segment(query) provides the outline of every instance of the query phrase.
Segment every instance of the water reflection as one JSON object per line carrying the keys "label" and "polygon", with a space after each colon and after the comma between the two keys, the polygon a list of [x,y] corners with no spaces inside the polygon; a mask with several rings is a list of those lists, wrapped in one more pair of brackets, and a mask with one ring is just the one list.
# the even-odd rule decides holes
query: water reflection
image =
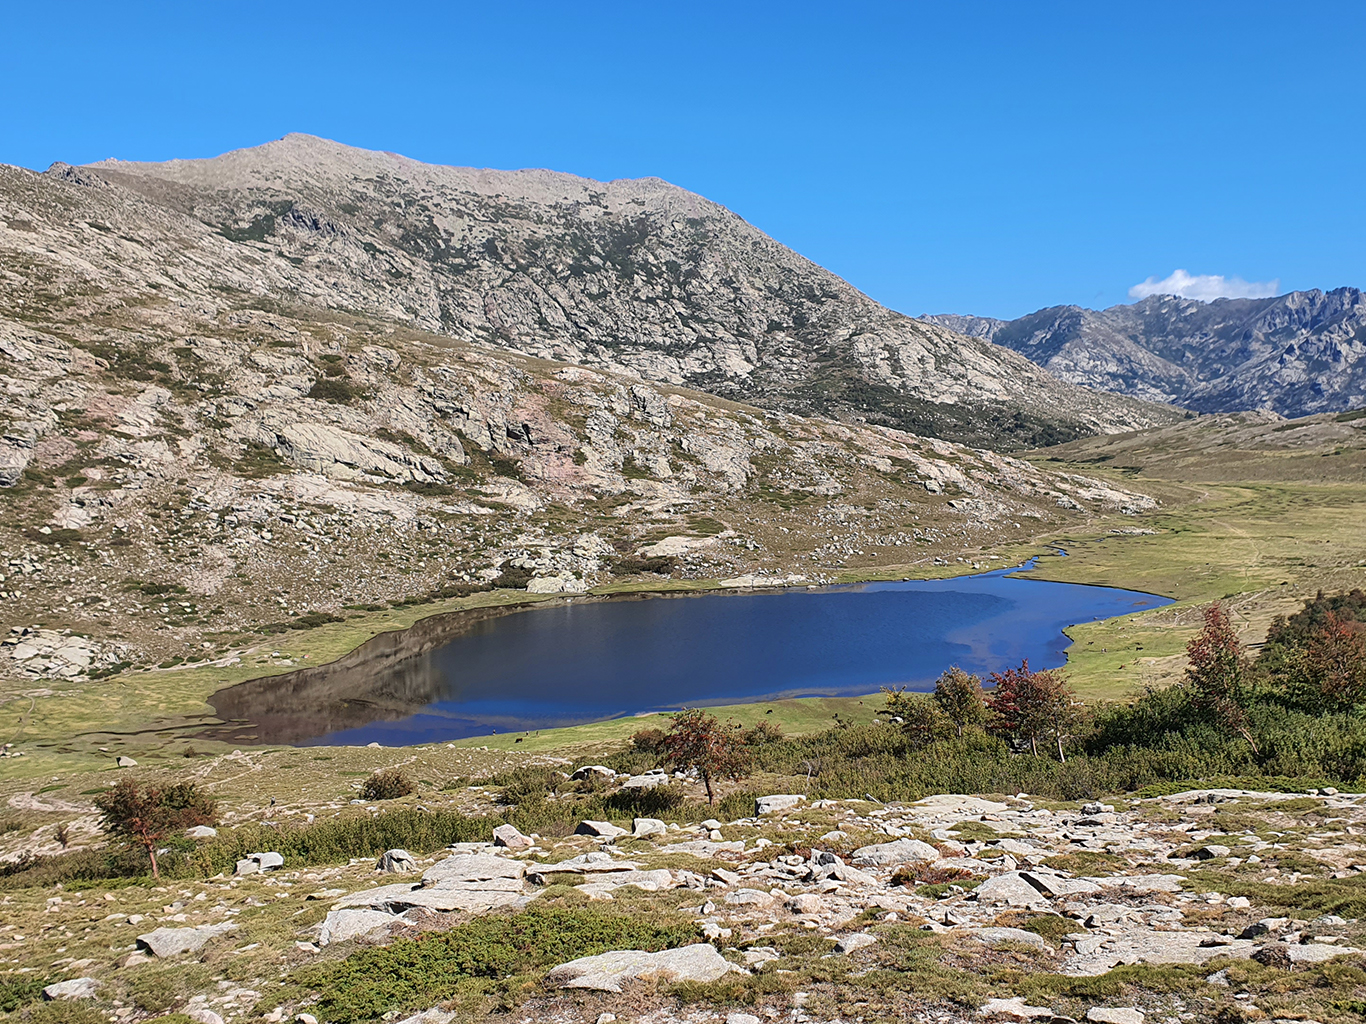
{"label": "water reflection", "polygon": [[1128,591],[1011,577],[1003,570],[971,577],[732,595],[676,596],[563,602],[507,615],[496,609],[431,618],[404,633],[384,634],[334,664],[220,690],[211,700],[221,718],[249,721],[234,736],[269,743],[415,743],[514,730],[534,730],[686,705],[726,704],[788,696],[862,694],[893,683],[925,688],[950,663],[984,674],[1028,658],[1036,668],[1061,665],[1070,641],[1061,631],[1066,625],[1165,605],[1169,599]]}

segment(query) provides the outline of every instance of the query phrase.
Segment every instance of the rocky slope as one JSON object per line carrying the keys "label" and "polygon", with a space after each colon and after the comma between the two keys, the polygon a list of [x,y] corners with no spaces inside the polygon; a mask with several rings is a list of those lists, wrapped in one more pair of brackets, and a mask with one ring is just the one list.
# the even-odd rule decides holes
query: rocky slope
{"label": "rocky slope", "polygon": [[1229,412],[1266,409],[1291,417],[1352,409],[1366,405],[1366,301],[1358,288],[1340,288],[1327,293],[1315,289],[1266,299],[1223,299],[1208,303],[1162,295],[1099,311],[1070,306],[1048,308],[1012,321],[953,315],[924,316],[920,320],[1015,349],[1066,381],[1160,402],[1169,402],[1202,412]]}
{"label": "rocky slope", "polygon": [[[504,824],[493,842],[466,842],[424,857],[403,850],[326,865],[264,851],[239,860],[234,878],[177,878],[166,886],[19,888],[7,893],[7,960],[61,988],[51,993],[129,1019],[144,1019],[150,980],[180,979],[160,1006],[203,1022],[367,1019],[380,1013],[408,1024],[445,1024],[452,1020],[754,1024],[761,1020],[1068,1021],[1171,1024],[1192,1020],[1345,1021],[1361,992],[1362,927],[1354,914],[1362,868],[1363,797],[1327,789],[1302,794],[1201,789],[1114,804],[948,795],[889,805],[780,796],[761,797],[754,816],[724,822],[584,821],[575,836],[527,836]],[[365,1016],[346,1015],[365,977],[334,970],[346,955],[396,977],[416,959],[394,941],[424,936],[431,970],[482,967],[493,940],[446,946],[440,934],[488,936],[476,923],[509,914],[535,936],[537,923],[571,910],[609,921],[653,917],[679,928],[668,949],[641,950],[605,927],[587,957],[554,957],[482,1003],[442,980],[441,993],[395,983]],[[73,845],[97,841],[89,807],[23,791],[10,799],[32,831],[2,843],[43,848],[60,825]],[[289,753],[260,751],[191,764],[198,783],[228,798],[249,778],[300,770]],[[230,814],[207,844],[221,844],[267,811],[280,824],[360,813],[330,785],[326,793]],[[486,788],[454,785],[422,795],[424,801],[488,799]],[[425,769],[461,752],[412,747],[401,762]],[[626,785],[606,768],[582,767],[574,776],[601,771],[598,788]],[[233,983],[209,977],[230,952]],[[696,782],[665,775],[661,785],[696,792]]]}
{"label": "rocky slope", "polygon": [[585,363],[791,412],[854,417],[997,450],[1165,421],[1169,412],[1067,386],[1006,350],[915,321],[878,305],[833,275],[785,248],[716,203],[656,179],[598,182],[543,170],[507,172],[430,166],[387,153],[366,152],[300,134],[212,159],[149,164],[108,161],[90,168],[55,167],[42,178],[5,183],[19,216],[58,204],[57,221],[86,223],[57,244],[72,255],[90,243],[156,286],[280,296],[554,359]]}
{"label": "rocky slope", "polygon": [[[0,671],[23,677],[69,677],[230,647],[246,629],[313,622],[350,607],[425,601],[498,582],[543,593],[575,593],[620,578],[823,579],[847,568],[975,558],[982,548],[1104,512],[1151,507],[1150,497],[885,426],[768,411],[641,377],[620,350],[548,346],[552,353],[605,363],[597,369],[510,352],[507,337],[450,338],[458,289],[396,246],[372,254],[339,226],[335,251],[315,238],[295,255],[285,212],[262,242],[236,241],[185,212],[202,194],[167,180],[143,178],[165,193],[157,202],[92,172],[68,168],[48,175],[0,169],[0,527],[0,596],[13,634],[0,648]],[[468,308],[471,323],[517,310],[515,271],[499,271],[509,283]],[[358,253],[393,271],[391,293],[342,266]],[[499,177],[537,195],[576,181],[537,172]],[[624,310],[627,301],[611,290],[580,293],[575,309]],[[659,183],[628,183],[625,194],[703,203]],[[516,335],[527,348],[539,337],[577,338],[564,322]],[[416,300],[419,276],[433,307],[421,316],[401,303]],[[656,375],[688,378],[694,365],[681,357]],[[407,325],[430,314],[432,331]],[[493,273],[476,258],[467,273]],[[777,248],[751,231],[753,246]]]}

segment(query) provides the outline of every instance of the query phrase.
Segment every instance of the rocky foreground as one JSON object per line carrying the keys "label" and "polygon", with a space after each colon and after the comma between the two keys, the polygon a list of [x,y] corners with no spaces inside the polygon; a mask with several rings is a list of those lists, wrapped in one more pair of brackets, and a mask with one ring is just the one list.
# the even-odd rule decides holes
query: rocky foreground
{"label": "rocky foreground", "polygon": [[[1332,1000],[1350,996],[1364,955],[1359,922],[1326,912],[1331,897],[1347,903],[1366,864],[1366,796],[1327,791],[1293,794],[1212,789],[1110,804],[1062,805],[1028,799],[942,795],[905,805],[763,797],[752,818],[692,825],[637,818],[630,825],[585,821],[574,836],[552,840],[500,827],[494,843],[465,843],[430,859],[394,849],[375,863],[298,870],[266,852],[238,863],[237,877],[50,897],[33,923],[1,945],[16,962],[39,955],[69,975],[50,995],[96,1001],[122,1021],[142,1017],[135,1004],[108,1000],[126,973],[163,962],[220,964],[243,955],[260,975],[183,992],[183,1006],[200,1024],[237,1020],[305,1021],[318,994],[280,988],[276,966],[320,962],[498,914],[529,914],[541,905],[617,906],[635,916],[678,917],[696,927],[694,940],[667,950],[618,949],[552,966],[520,994],[509,1018],[519,1021],[731,1021],[1078,1019],[1114,1024],[1185,1020],[1216,1011],[1238,1019],[1307,1019],[1317,1004],[1292,984],[1336,969]],[[101,952],[55,960],[79,927]],[[437,1004],[407,1021],[445,1024],[456,1012]],[[23,918],[28,893],[4,901]]]}

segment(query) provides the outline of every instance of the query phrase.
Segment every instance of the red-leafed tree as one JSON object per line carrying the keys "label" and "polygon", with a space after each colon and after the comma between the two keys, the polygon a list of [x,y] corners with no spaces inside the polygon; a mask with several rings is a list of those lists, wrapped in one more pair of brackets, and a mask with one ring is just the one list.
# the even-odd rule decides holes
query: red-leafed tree
{"label": "red-leafed tree", "polygon": [[1060,761],[1065,762],[1064,744],[1081,716],[1080,704],[1060,674],[1054,670],[1034,671],[1030,669],[1026,658],[1019,667],[992,674],[990,678],[994,685],[987,700],[993,719],[993,728],[1028,742],[1032,753],[1038,755],[1038,742],[1052,734]]}
{"label": "red-leafed tree", "polygon": [[663,743],[665,756],[669,764],[679,769],[696,771],[705,788],[709,804],[714,804],[714,782],[723,779],[740,779],[748,773],[749,760],[740,728],[723,725],[713,716],[698,709],[686,709],[674,715],[670,731]]}
{"label": "red-leafed tree", "polygon": [[200,792],[194,783],[182,783],[164,787],[150,785],[143,787],[131,780],[123,780],[95,798],[95,804],[101,813],[101,823],[106,832],[145,849],[149,855],[153,878],[159,878],[156,848],[165,838],[191,827],[212,824],[215,819],[215,802]]}
{"label": "red-leafed tree", "polygon": [[1245,709],[1247,697],[1248,663],[1228,613],[1221,602],[1215,602],[1205,612],[1203,629],[1187,645],[1188,666],[1186,672],[1186,682],[1196,707],[1225,729],[1244,737],[1256,754],[1258,747],[1252,735]]}
{"label": "red-leafed tree", "polygon": [[1326,701],[1333,705],[1349,707],[1361,702],[1366,695],[1366,637],[1353,620],[1329,610],[1324,622],[1310,633],[1303,655],[1305,671]]}

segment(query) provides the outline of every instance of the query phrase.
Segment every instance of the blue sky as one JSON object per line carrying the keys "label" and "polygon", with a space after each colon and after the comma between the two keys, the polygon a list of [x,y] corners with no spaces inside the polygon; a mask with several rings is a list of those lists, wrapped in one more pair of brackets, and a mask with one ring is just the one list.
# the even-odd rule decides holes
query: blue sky
{"label": "blue sky", "polygon": [[506,168],[541,166],[601,179],[656,175],[712,198],[879,300],[909,313],[956,311],[1008,317],[1062,302],[1096,306],[1128,301],[1131,286],[1181,270],[1294,289],[1366,284],[1366,77],[1361,74],[1366,3],[1348,3],[671,3],[308,3],[154,4],[69,2],[7,5],[0,73],[0,161],[41,169],[52,162],[209,156],[301,131],[433,162]]}

